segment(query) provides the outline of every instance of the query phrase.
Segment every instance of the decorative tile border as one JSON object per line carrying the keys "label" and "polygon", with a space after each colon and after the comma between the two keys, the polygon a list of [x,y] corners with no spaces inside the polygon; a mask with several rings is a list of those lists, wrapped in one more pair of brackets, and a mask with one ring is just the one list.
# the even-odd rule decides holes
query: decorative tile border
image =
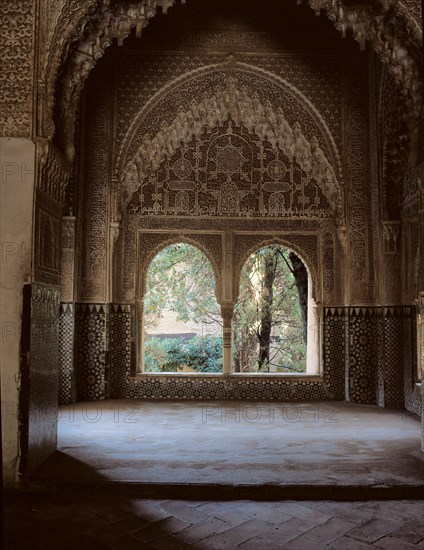
{"label": "decorative tile border", "polygon": [[73,403],[75,399],[74,366],[74,339],[75,317],[75,306],[71,303],[60,303],[59,330],[59,404],[62,405]]}
{"label": "decorative tile border", "polygon": [[109,305],[101,304],[75,304],[75,332],[76,336],[75,353],[75,364],[74,364],[76,388],[77,401],[106,399],[106,393],[107,338],[106,333],[109,310]]}
{"label": "decorative tile border", "polygon": [[[412,307],[328,307],[323,310],[323,371],[321,376],[223,375],[134,374],[135,355],[133,306],[128,304],[113,304],[109,306],[92,304],[76,304],[76,378],[78,399],[131,398],[166,399],[237,399],[348,400],[359,403],[376,403],[384,407],[404,407],[404,397],[399,391],[403,384],[404,370],[411,367]],[[108,340],[110,348],[110,376],[108,381],[106,368]],[[106,383],[110,381],[109,392]]]}

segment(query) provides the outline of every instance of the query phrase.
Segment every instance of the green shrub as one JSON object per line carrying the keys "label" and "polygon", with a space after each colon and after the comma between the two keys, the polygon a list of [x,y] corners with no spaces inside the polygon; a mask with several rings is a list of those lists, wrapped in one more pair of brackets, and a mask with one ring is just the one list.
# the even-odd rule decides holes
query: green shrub
{"label": "green shrub", "polygon": [[186,341],[186,364],[197,372],[208,372],[210,373],[222,371],[222,347],[223,343],[221,337],[213,337],[209,336],[204,338],[200,337],[195,337]]}
{"label": "green shrub", "polygon": [[192,369],[196,372],[222,372],[222,338],[209,336],[207,337],[195,337],[187,340],[181,337],[177,338],[165,338],[151,337],[145,342],[144,356],[145,372],[176,372],[186,366]]}

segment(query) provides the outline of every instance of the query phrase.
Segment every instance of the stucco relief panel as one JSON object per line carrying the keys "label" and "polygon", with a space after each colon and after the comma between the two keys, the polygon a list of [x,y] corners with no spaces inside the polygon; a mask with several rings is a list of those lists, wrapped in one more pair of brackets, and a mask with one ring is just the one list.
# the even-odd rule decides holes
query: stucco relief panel
{"label": "stucco relief panel", "polygon": [[79,289],[80,299],[101,302],[106,300],[107,259],[108,225],[108,199],[111,187],[109,173],[109,165],[110,151],[108,145],[112,128],[111,111],[109,110],[111,89],[108,75],[103,70],[98,77],[102,85],[90,94],[91,118],[87,133],[87,152],[86,171],[81,182],[82,193],[84,193],[84,201],[82,201],[80,216],[83,221],[81,248],[82,255],[81,266],[81,283]]}
{"label": "stucco relief panel", "polygon": [[30,0],[9,0],[0,2],[0,19],[2,23],[2,69],[0,73],[0,120],[1,134],[5,136],[30,136],[32,131],[33,67],[33,34],[35,10],[34,2]]}
{"label": "stucco relief panel", "polygon": [[[223,56],[185,55],[158,55],[122,52],[117,52],[117,127],[116,134],[118,144],[122,144],[126,133],[139,111],[149,100],[152,94],[163,88],[170,82],[203,67],[215,67],[223,62]],[[251,64],[267,72],[284,78],[299,90],[315,105],[323,106],[322,115],[329,127],[337,145],[341,145],[341,58],[336,56],[296,56],[287,54],[270,57],[263,55],[255,55],[252,61],[252,56],[236,55],[237,62]],[[186,81],[178,93],[167,99],[166,109],[161,108],[160,120],[150,122],[157,132],[163,119],[174,118],[180,106],[188,106],[193,99],[199,99],[217,85],[225,86],[224,80],[228,75],[224,68],[220,75],[211,75],[207,78],[203,74],[186,86]],[[277,103],[273,102],[276,108],[279,104],[286,105],[288,98],[292,109],[293,98],[281,97],[281,89],[269,89],[269,82],[254,82],[253,89],[259,93],[265,89],[270,92],[269,100],[278,98]],[[247,75],[243,75],[242,85],[248,85],[252,88],[252,76],[249,80]],[[153,131],[147,122],[146,131]],[[294,118],[299,119],[299,113],[294,113]],[[135,152],[129,149],[128,156]]]}
{"label": "stucco relief panel", "polygon": [[366,152],[367,139],[366,126],[366,105],[363,100],[366,89],[361,79],[364,69],[364,62],[358,57],[352,56],[350,60],[347,83],[347,98],[344,115],[344,130],[346,138],[346,152],[345,159],[346,181],[348,202],[346,206],[346,211],[349,216],[348,221],[350,234],[351,303],[373,303],[375,288],[370,260],[370,212],[369,195],[367,186],[368,178],[368,162]]}

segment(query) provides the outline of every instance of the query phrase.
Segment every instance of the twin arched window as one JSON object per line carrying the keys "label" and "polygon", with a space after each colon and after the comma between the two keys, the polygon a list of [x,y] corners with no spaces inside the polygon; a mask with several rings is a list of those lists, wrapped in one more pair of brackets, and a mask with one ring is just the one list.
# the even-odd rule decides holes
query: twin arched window
{"label": "twin arched window", "polygon": [[[232,327],[232,371],[236,373],[262,373],[266,374],[309,373],[316,369],[311,352],[316,338],[311,338],[311,326],[314,321],[314,312],[311,308],[312,301],[310,277],[303,261],[295,252],[279,243],[260,247],[248,257],[240,274],[238,300],[234,305]],[[143,372],[221,373],[223,358],[222,320],[220,307],[216,294],[216,279],[213,267],[204,253],[192,244],[176,243],[161,250],[150,263],[147,273],[143,312],[141,362]]]}

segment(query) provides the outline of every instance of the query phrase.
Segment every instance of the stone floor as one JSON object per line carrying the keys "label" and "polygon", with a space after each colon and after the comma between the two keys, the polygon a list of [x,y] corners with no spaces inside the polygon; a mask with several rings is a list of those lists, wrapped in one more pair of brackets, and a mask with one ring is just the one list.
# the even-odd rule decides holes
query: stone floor
{"label": "stone floor", "polygon": [[[21,484],[18,491],[9,490],[4,497],[5,538],[2,550],[130,550],[140,548],[163,550],[189,549],[300,550],[424,549],[424,456],[420,451],[420,424],[417,418],[398,411],[345,403],[171,402],[127,400],[80,404],[61,409],[59,428],[59,450],[35,474],[27,485]],[[373,499],[380,489],[396,490],[396,500],[389,500],[390,492]]]}
{"label": "stone floor", "polygon": [[[98,485],[114,483],[141,484],[148,486],[195,486],[209,490],[213,487],[226,487],[227,491],[221,498],[253,498],[246,489],[260,487],[261,498],[295,498],[302,488],[307,501],[312,498],[307,491],[314,490],[313,498],[319,498],[318,487],[333,489],[343,487],[360,488],[359,499],[364,499],[365,489],[388,487],[418,489],[424,497],[424,455],[420,450],[420,422],[415,416],[379,407],[338,402],[237,402],[231,401],[205,402],[113,400],[101,402],[81,403],[60,409],[58,452],[35,474],[38,481]],[[181,495],[180,489],[174,494],[167,494],[168,498],[192,498],[188,493]],[[276,493],[276,488],[291,488],[296,493]],[[155,492],[136,495],[157,498],[164,496]],[[244,487],[245,492],[227,492],[232,488]],[[338,498],[330,493],[325,493],[321,498]],[[413,493],[404,492],[400,497],[411,498]]]}
{"label": "stone floor", "polygon": [[237,549],[250,550],[320,550],[325,548],[335,550],[413,550],[424,549],[424,501],[377,501],[357,502],[309,501],[298,502],[290,501],[265,502],[237,501],[221,502],[135,499],[121,495],[102,496],[15,493],[5,495],[5,538],[2,548],[9,550],[129,550],[141,548],[160,550],[194,549],[215,550]]}

